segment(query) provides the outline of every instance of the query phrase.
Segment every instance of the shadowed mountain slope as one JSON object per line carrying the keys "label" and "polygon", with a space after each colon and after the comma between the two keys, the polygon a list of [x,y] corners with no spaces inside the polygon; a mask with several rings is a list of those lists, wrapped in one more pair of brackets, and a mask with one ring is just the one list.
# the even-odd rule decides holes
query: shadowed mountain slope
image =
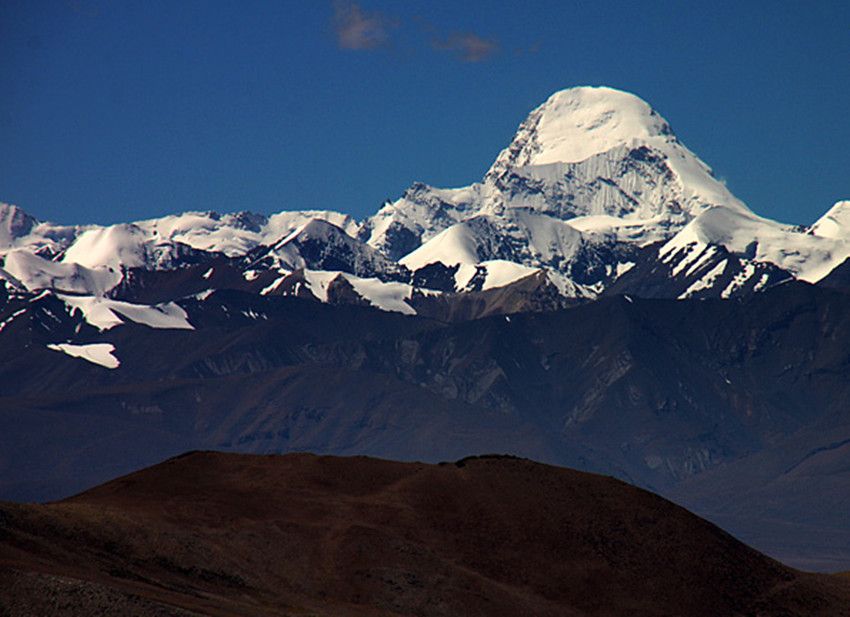
{"label": "shadowed mountain slope", "polygon": [[[850,295],[793,281],[741,300],[651,300],[622,296],[551,312],[494,317],[454,324],[349,305],[333,306],[296,298],[259,296],[242,292],[215,292],[204,301],[189,300],[154,311],[131,314],[126,323],[100,331],[50,293],[21,305],[7,307],[0,354],[0,497],[19,501],[57,499],[192,448],[269,454],[302,451],[436,462],[484,452],[502,452],[618,477],[673,499],[717,523],[755,547],[798,567],[844,571],[850,563],[850,535],[846,530],[850,418],[845,401],[850,400]],[[192,327],[155,328],[130,320],[134,318]],[[114,303],[100,307],[124,316],[125,304]],[[76,330],[80,346],[63,342]]]}

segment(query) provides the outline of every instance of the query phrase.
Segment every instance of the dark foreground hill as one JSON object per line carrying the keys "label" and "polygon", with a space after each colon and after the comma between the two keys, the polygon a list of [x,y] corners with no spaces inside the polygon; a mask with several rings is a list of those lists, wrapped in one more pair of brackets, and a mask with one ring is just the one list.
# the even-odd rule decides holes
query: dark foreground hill
{"label": "dark foreground hill", "polygon": [[610,478],[512,458],[485,457],[438,465],[307,455],[266,456],[196,453],[173,459],[60,502],[44,505],[0,505],[0,614],[245,615],[568,615],[801,616],[850,614],[850,584],[836,576],[804,574],[788,568],[743,545],[713,525],[655,495]]}

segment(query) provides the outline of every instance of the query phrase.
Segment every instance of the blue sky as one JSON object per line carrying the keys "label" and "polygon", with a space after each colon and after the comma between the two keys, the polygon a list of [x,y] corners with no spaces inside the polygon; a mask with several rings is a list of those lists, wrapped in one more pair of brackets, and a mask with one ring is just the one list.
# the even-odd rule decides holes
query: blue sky
{"label": "blue sky", "polygon": [[458,186],[478,180],[528,112],[558,89],[575,85],[608,85],[637,93],[667,118],[677,133],[755,212],[792,223],[810,223],[839,198],[850,198],[850,2],[525,2],[309,1],[289,2],[6,0],[0,6],[0,200],[16,203],[40,218],[63,222],[117,222],[191,209],[275,211],[308,208],[338,209],[362,218],[418,180],[438,186]]}

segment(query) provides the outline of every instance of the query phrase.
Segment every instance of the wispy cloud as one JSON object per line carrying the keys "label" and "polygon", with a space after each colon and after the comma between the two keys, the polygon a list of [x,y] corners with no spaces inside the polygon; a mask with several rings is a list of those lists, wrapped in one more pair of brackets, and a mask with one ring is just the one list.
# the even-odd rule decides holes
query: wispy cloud
{"label": "wispy cloud", "polygon": [[379,12],[367,13],[356,3],[338,0],[334,4],[334,12],[333,23],[339,47],[344,49],[355,50],[365,50],[377,48],[387,44],[389,37],[389,29],[392,25],[390,20]]}
{"label": "wispy cloud", "polygon": [[450,51],[454,53],[461,61],[474,63],[484,61],[499,51],[499,45],[495,40],[483,38],[477,34],[470,32],[465,33],[455,33],[444,39],[436,38],[432,39],[432,46],[434,49]]}
{"label": "wispy cloud", "polygon": [[[392,31],[404,25],[400,20],[378,11],[364,10],[360,4],[352,0],[333,0],[333,26],[339,48],[349,50],[369,50],[384,47],[396,47],[391,44]],[[461,62],[478,63],[486,60],[500,51],[500,44],[494,39],[485,37],[470,31],[457,31],[447,34],[452,31],[436,27],[426,17],[416,16],[412,20],[418,23],[422,33],[427,37],[429,46],[433,50],[452,53]]]}

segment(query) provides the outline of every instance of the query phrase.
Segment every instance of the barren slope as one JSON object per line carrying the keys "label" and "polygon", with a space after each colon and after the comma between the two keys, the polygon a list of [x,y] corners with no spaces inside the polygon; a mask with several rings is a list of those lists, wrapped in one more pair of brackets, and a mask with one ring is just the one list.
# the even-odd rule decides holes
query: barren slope
{"label": "barren slope", "polygon": [[850,590],[841,578],[796,573],[743,545],[714,526],[652,494],[610,478],[509,458],[486,457],[438,465],[308,455],[266,456],[193,453],[119,479],[62,502],[45,505],[0,505],[0,614],[39,614],[57,610],[69,616],[107,611],[131,615],[179,615],[188,612],[215,615],[692,615],[837,615],[850,611]]}

